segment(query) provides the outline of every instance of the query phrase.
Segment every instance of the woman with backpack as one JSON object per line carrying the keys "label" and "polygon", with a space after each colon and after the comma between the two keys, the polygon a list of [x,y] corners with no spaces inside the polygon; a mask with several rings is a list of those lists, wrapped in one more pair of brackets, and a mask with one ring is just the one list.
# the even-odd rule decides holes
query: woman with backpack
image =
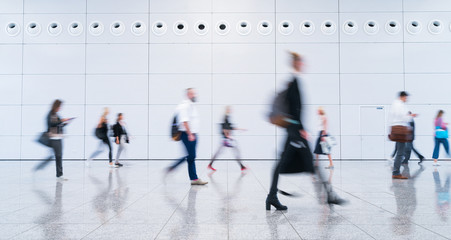
{"label": "woman with backpack", "polygon": [[95,136],[99,139],[101,140],[98,148],[88,159],[86,163],[89,167],[89,165],[93,158],[94,158],[104,151],[104,146],[107,145],[109,150],[109,166],[112,167],[118,167],[118,165],[114,165],[112,159],[112,148],[108,135],[108,122],[107,117],[109,113],[109,109],[104,107],[104,111],[95,130]]}

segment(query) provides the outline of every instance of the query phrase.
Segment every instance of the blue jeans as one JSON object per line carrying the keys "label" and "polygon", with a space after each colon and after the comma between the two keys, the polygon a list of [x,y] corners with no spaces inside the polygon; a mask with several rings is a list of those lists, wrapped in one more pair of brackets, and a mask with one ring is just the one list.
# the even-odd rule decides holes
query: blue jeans
{"label": "blue jeans", "polygon": [[188,155],[178,160],[170,169],[175,169],[175,168],[186,160],[187,160],[188,164],[188,170],[189,176],[191,180],[195,180],[198,179],[196,172],[195,160],[196,156],[196,148],[198,136],[195,134],[196,139],[192,142],[188,140],[188,135],[186,132],[182,132],[181,135],[181,140],[183,143],[186,149]]}
{"label": "blue jeans", "polygon": [[438,159],[439,156],[440,144],[443,144],[446,152],[449,156],[449,147],[448,140],[446,138],[440,139],[442,138],[435,138],[435,145],[433,153],[433,159]]}
{"label": "blue jeans", "polygon": [[[393,175],[397,175],[401,174],[400,172],[400,168],[402,163],[405,159],[405,155],[407,146],[407,143],[400,142],[396,142],[396,156],[394,160]],[[410,152],[410,149],[409,150]]]}

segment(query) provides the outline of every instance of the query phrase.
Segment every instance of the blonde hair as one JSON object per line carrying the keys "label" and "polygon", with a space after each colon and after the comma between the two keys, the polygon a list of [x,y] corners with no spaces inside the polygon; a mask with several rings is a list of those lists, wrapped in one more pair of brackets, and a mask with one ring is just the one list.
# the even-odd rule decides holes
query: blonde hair
{"label": "blonde hair", "polygon": [[323,107],[321,105],[319,108],[318,106],[318,110],[320,114],[321,115],[325,115],[325,111]]}
{"label": "blonde hair", "polygon": [[301,61],[302,59],[301,55],[295,52],[289,51],[289,53],[291,57],[293,62],[296,61]]}

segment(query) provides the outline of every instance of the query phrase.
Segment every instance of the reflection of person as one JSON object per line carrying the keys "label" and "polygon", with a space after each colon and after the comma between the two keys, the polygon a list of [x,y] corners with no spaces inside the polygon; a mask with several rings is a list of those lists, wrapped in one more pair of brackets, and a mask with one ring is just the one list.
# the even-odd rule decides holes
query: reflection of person
{"label": "reflection of person", "polygon": [[182,124],[179,125],[179,131],[181,131],[181,140],[185,147],[188,155],[183,157],[170,167],[168,168],[167,172],[171,172],[182,163],[186,160],[188,163],[188,171],[191,182],[191,185],[204,185],[208,183],[208,182],[203,181],[197,177],[195,161],[196,155],[196,149],[198,137],[199,125],[199,116],[195,105],[196,99],[196,93],[194,89],[188,88],[186,91],[187,99],[182,102],[177,108],[178,117],[178,122]]}
{"label": "reflection of person", "polygon": [[438,132],[443,131],[441,132],[447,131],[447,125],[448,123],[443,122],[442,115],[443,117],[444,112],[443,110],[439,110],[434,122],[435,130],[435,136],[434,134],[435,144],[433,154],[434,166],[439,166],[438,160],[439,156],[440,144],[444,144],[443,145],[447,154],[449,155],[449,144],[447,138],[447,136],[439,136]]}
{"label": "reflection of person", "polygon": [[[418,164],[420,164],[423,162],[424,158],[424,156],[415,149],[413,145],[413,141],[415,140],[415,125],[414,118],[412,118],[409,124],[411,124],[410,125],[412,129],[412,142],[407,142],[408,147],[406,148],[411,150],[410,152],[406,152],[406,155],[404,161],[401,163],[406,164],[408,164],[409,159],[410,161],[411,151],[412,151],[416,154],[419,159],[420,160]],[[391,157],[394,158],[396,154],[396,147]],[[413,114],[410,112],[409,110],[409,114]]]}
{"label": "reflection of person", "polygon": [[107,117],[109,113],[109,109],[104,107],[104,111],[102,115],[96,128],[95,134],[97,138],[101,140],[97,149],[95,152],[93,152],[86,163],[88,166],[92,159],[94,158],[100,154],[104,151],[104,147],[105,145],[108,147],[109,151],[109,166],[112,167],[118,167],[118,164],[114,165],[112,159],[112,148],[109,137],[108,136],[108,122]]}
{"label": "reflection of person", "polygon": [[55,155],[56,165],[56,177],[60,180],[68,180],[63,177],[62,154],[62,152],[63,127],[64,127],[70,119],[61,119],[57,113],[61,110],[62,101],[58,100],[55,100],[49,113],[47,117],[48,134],[50,141],[50,145],[53,150]]}
{"label": "reflection of person", "polygon": [[126,149],[126,144],[129,143],[129,138],[126,129],[126,125],[124,121],[123,120],[123,115],[124,114],[120,113],[118,115],[117,122],[113,127],[114,136],[115,140],[115,143],[119,145],[115,161],[115,165],[121,167],[123,166],[119,161],[120,156],[122,152]]}
{"label": "reflection of person", "polygon": [[321,142],[326,140],[324,138],[328,136],[328,132],[327,129],[328,124],[327,117],[323,108],[321,107],[319,108],[318,109],[318,113],[320,120],[319,134],[314,151],[316,155],[316,162],[318,161],[319,155],[327,155],[329,160],[329,166],[325,167],[327,169],[333,169],[334,167],[332,158],[330,153],[324,153],[321,144]]}
{"label": "reflection of person", "polygon": [[[403,91],[399,93],[399,98],[394,100],[391,106],[390,111],[390,127],[399,126],[409,127],[410,125],[411,118],[416,116],[416,114],[410,114],[405,104],[407,101],[408,96],[407,92]],[[396,142],[396,156],[393,169],[392,176],[393,179],[408,179],[408,177],[401,174],[400,169],[402,163],[406,158],[406,153],[409,153],[409,157],[411,152],[410,147],[412,145],[408,145],[406,142]]]}
{"label": "reflection of person", "polygon": [[433,176],[435,184],[436,199],[437,201],[436,203],[437,211],[442,220],[446,222],[447,220],[447,210],[449,209],[450,203],[450,175],[447,175],[446,178],[444,185],[442,186],[441,182],[440,175],[437,169],[434,169]]}
{"label": "reflection of person", "polygon": [[62,194],[63,186],[63,182],[57,182],[55,188],[55,193],[54,198],[50,197],[46,191],[35,189],[35,193],[45,202],[49,205],[48,209],[43,215],[38,218],[36,222],[41,226],[42,226],[45,237],[45,239],[54,239],[56,235],[60,239],[66,239],[66,231],[64,228],[65,224],[56,224],[50,228],[48,225],[49,222],[58,222],[63,215],[63,198]]}
{"label": "reflection of person", "polygon": [[245,130],[243,129],[235,128],[230,121],[229,117],[232,111],[230,106],[227,106],[224,118],[224,122],[222,124],[222,135],[223,137],[222,144],[214,155],[211,161],[208,166],[208,168],[214,171],[216,171],[216,169],[212,166],[214,162],[218,156],[222,151],[224,147],[230,148],[234,150],[235,151],[236,159],[241,168],[242,171],[246,170],[246,168],[242,163],[240,157],[240,152],[238,148],[237,141],[233,138],[232,137],[232,131],[237,130]]}
{"label": "reflection of person", "polygon": [[[287,210],[287,206],[281,204],[277,197],[278,187],[277,189],[279,174],[282,173],[296,173],[305,172],[314,173],[313,161],[313,157],[307,141],[308,134],[304,129],[301,119],[302,107],[301,97],[297,78],[297,74],[301,72],[302,66],[302,60],[300,55],[296,53],[291,53],[292,65],[294,71],[292,80],[289,84],[286,94],[282,100],[282,105],[280,111],[286,111],[281,114],[289,116],[280,117],[280,116],[270,117],[273,119],[281,119],[285,122],[279,125],[286,126],[288,134],[280,161],[275,166],[270,191],[266,199],[266,210],[270,210],[270,206],[274,206],[277,210]],[[327,202],[330,204],[343,204],[344,200],[339,198],[333,193],[330,185],[322,179],[320,171],[317,171],[318,176],[326,189],[328,196]]]}
{"label": "reflection of person", "polygon": [[402,235],[410,233],[411,222],[410,220],[413,215],[415,211],[417,206],[417,202],[416,189],[414,185],[419,176],[424,170],[423,166],[420,165],[420,169],[418,169],[415,173],[411,175],[409,166],[405,164],[402,174],[410,179],[409,181],[401,181],[394,179],[392,181],[392,188],[395,196],[397,207],[397,213],[395,218],[393,218],[394,224],[394,229],[395,233]]}

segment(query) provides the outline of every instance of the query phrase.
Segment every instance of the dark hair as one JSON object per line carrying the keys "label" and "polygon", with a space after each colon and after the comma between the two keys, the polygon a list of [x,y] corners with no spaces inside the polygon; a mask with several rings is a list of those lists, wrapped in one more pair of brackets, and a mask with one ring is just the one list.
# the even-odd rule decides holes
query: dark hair
{"label": "dark hair", "polygon": [[117,117],[118,121],[119,119],[123,114],[122,113],[118,113]]}
{"label": "dark hair", "polygon": [[51,112],[52,113],[56,113],[57,109],[61,106],[62,102],[62,101],[58,99],[54,101],[52,105]]}
{"label": "dark hair", "polygon": [[403,91],[402,90],[399,94],[400,97],[410,96],[409,95],[407,92]]}
{"label": "dark hair", "polygon": [[444,112],[443,110],[439,110],[437,114],[436,118],[438,118],[442,116]]}

